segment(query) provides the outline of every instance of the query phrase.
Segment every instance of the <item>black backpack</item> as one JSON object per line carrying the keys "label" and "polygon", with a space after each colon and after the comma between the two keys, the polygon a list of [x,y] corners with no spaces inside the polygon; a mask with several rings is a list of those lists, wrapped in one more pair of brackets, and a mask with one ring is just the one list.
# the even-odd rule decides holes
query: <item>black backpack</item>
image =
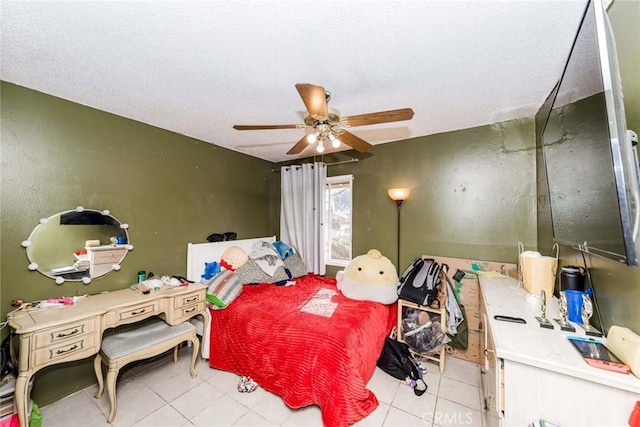
{"label": "black backpack", "polygon": [[385,339],[384,346],[377,362],[378,367],[388,374],[400,380],[405,380],[409,379],[410,385],[417,396],[421,395],[428,389],[422,378],[422,372],[418,367],[415,359],[411,354],[407,345],[403,343],[399,342],[394,339],[387,337]]}
{"label": "black backpack", "polygon": [[437,298],[441,284],[441,275],[442,267],[433,259],[429,258],[425,259],[421,258],[416,258],[405,270],[401,277],[398,287],[398,294],[399,298],[425,306],[430,306],[435,301],[439,302]]}

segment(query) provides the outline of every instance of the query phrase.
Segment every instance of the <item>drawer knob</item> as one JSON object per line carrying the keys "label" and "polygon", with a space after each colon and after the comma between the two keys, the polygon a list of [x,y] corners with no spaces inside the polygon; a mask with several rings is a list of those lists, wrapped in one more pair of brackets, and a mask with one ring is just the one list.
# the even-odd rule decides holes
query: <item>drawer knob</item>
{"label": "drawer knob", "polygon": [[131,312],[132,315],[137,315],[142,314],[146,312],[146,309],[141,309],[143,310],[135,311]]}
{"label": "drawer knob", "polygon": [[187,314],[192,312],[196,310],[196,307],[192,307],[192,308],[184,310],[184,313]]}
{"label": "drawer knob", "polygon": [[77,328],[72,331],[68,333],[64,334],[65,333],[59,333],[55,336],[58,338],[63,338],[71,336],[76,334],[80,332],[79,331]]}
{"label": "drawer knob", "polygon": [[188,303],[193,302],[198,300],[198,296],[194,296],[194,297],[187,298],[185,299],[185,303]]}

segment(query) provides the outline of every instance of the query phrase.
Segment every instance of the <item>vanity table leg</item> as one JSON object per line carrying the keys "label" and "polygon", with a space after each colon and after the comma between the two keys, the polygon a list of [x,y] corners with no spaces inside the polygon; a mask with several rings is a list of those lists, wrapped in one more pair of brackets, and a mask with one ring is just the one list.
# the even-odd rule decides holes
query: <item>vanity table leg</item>
{"label": "vanity table leg", "polygon": [[99,353],[94,359],[94,369],[96,376],[98,384],[98,389],[94,396],[97,399],[101,398],[104,390],[104,383],[102,369],[102,359]]}
{"label": "vanity table leg", "polygon": [[28,394],[28,388],[31,377],[31,375],[26,373],[21,373],[16,380],[15,393],[15,402],[18,413],[19,422],[21,427],[26,427],[29,425],[28,402],[30,397]]}
{"label": "vanity table leg", "polygon": [[203,314],[201,314],[201,318],[203,321],[203,327],[202,344],[201,353],[202,351],[203,361],[204,359],[204,344],[210,342],[204,338],[209,336],[209,331],[211,323],[211,319],[209,309],[207,308],[206,307]]}
{"label": "vanity table leg", "polygon": [[108,422],[112,423],[115,418],[117,409],[116,395],[115,390],[116,382],[118,374],[118,369],[109,368],[106,377],[106,388],[110,403],[110,412],[108,418]]}
{"label": "vanity table leg", "polygon": [[192,341],[193,348],[192,352],[191,367],[190,366],[191,374],[192,378],[195,378],[197,376],[197,372],[195,368],[199,354],[199,350],[200,344],[199,338],[195,335]]}

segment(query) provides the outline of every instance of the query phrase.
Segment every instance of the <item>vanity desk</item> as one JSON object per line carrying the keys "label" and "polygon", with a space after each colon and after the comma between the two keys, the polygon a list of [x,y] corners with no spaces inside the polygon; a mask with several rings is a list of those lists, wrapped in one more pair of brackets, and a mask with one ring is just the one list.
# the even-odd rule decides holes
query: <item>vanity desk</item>
{"label": "vanity desk", "polygon": [[[561,426],[626,426],[636,401],[640,400],[640,379],[630,374],[622,374],[593,367],[587,364],[569,341],[567,335],[585,336],[584,329],[571,321],[577,332],[563,332],[553,319],[560,317],[556,297],[548,299],[546,316],[554,325],[554,330],[541,328],[535,317],[540,315],[541,298],[528,294],[514,278],[497,279],[480,277],[481,299],[482,349],[481,373],[485,426],[525,426],[534,421],[542,419]],[[526,324],[499,321],[495,319],[496,315],[518,317],[526,320]]]}
{"label": "vanity desk", "polygon": [[192,284],[184,287],[166,288],[145,295],[129,288],[86,297],[73,305],[15,311],[8,316],[9,324],[19,337],[19,375],[16,381],[15,394],[15,401],[21,427],[28,426],[28,388],[31,379],[36,372],[45,367],[61,363],[84,359],[95,355],[100,349],[103,331],[121,325],[134,323],[156,315],[171,325],[177,325],[195,316],[201,315],[204,325],[209,325],[208,314],[206,307],[206,286],[199,284]]}

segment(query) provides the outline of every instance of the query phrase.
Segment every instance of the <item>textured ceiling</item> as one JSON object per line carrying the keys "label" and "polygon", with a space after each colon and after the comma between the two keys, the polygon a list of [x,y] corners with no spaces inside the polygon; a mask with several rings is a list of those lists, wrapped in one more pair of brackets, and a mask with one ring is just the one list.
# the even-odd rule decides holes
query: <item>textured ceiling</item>
{"label": "textured ceiling", "polygon": [[[1,79],[16,84],[271,161],[292,159],[284,153],[304,135],[305,129],[245,131],[232,130],[233,124],[279,124],[302,123],[305,108],[293,84],[310,83],[324,87],[332,93],[331,105],[345,116],[408,107],[416,111],[413,120],[352,128],[352,132],[373,145],[534,115],[559,78],[586,0],[350,1],[61,1],[1,1]],[[296,157],[313,155],[310,148]]]}

